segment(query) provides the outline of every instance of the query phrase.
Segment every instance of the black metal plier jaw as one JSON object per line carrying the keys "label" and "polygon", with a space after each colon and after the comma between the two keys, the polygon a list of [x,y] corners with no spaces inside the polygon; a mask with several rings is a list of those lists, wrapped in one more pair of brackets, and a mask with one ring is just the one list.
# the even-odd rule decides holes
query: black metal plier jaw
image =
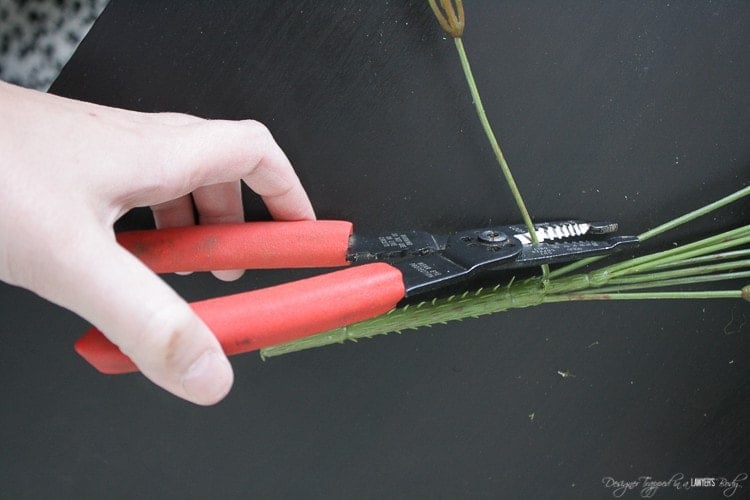
{"label": "black metal plier jaw", "polygon": [[557,222],[535,224],[536,235],[539,243],[535,245],[526,227],[522,225],[500,225],[456,232],[445,236],[435,235],[422,231],[393,232],[371,237],[352,236],[347,259],[354,264],[378,261],[384,261],[402,271],[407,297],[453,285],[475,277],[481,273],[519,269],[578,260],[590,256],[604,255],[638,244],[638,238],[634,236],[611,236],[618,228],[618,224],[609,222],[586,222],[575,220]]}

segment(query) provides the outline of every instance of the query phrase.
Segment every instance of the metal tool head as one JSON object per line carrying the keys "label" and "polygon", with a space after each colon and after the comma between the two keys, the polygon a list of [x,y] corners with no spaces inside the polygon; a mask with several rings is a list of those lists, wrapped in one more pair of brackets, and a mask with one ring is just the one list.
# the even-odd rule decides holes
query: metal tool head
{"label": "metal tool head", "polygon": [[407,296],[443,287],[485,271],[523,268],[575,260],[589,256],[605,254],[639,241],[636,237],[629,236],[613,237],[608,235],[617,230],[617,224],[607,222],[595,223],[571,220],[535,225],[536,235],[540,243],[533,246],[528,230],[523,225],[491,226],[458,232],[445,236],[438,236],[422,231],[393,232],[371,237],[354,236],[350,242],[350,249],[347,259],[354,264],[383,260],[402,271]]}
{"label": "metal tool head", "polygon": [[577,221],[552,222],[535,225],[537,236],[541,243],[533,245],[525,226],[494,226],[459,232],[449,235],[442,250],[427,253],[422,256],[408,258],[393,264],[403,271],[408,295],[442,287],[454,283],[485,271],[510,270],[578,260],[585,257],[606,254],[639,243],[636,236],[610,236],[617,228],[617,224],[608,222],[596,223]]}

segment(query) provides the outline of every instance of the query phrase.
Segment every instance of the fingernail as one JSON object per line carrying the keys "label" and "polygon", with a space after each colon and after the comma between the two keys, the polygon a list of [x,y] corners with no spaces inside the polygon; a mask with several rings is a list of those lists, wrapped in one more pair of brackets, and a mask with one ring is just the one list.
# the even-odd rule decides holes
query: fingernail
{"label": "fingernail", "polygon": [[221,356],[213,351],[206,351],[192,364],[182,378],[182,385],[190,399],[199,404],[209,405],[220,401],[230,390],[233,378],[231,367],[225,357]]}

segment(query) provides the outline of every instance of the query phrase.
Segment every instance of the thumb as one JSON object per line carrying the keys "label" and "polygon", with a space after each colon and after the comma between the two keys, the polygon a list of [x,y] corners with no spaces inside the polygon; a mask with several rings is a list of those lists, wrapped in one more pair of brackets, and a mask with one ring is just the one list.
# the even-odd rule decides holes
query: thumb
{"label": "thumb", "polygon": [[[67,264],[67,286],[60,287],[66,294],[62,297],[48,297],[85,318],[97,327],[135,363],[146,377],[168,391],[191,402],[203,405],[213,404],[224,398],[230,389],[233,381],[232,369],[217,339],[185,301],[181,298],[164,282],[112,239],[104,235],[85,245],[78,245],[77,264]],[[81,255],[81,248],[85,248],[85,255]]]}

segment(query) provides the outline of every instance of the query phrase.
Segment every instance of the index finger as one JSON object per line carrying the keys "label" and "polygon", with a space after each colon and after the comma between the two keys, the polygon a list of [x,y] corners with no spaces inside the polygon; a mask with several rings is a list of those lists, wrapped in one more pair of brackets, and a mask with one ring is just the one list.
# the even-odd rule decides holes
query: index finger
{"label": "index finger", "polygon": [[129,178],[132,203],[146,205],[155,205],[192,192],[199,187],[226,183],[242,179],[251,189],[262,197],[273,217],[280,220],[310,220],[316,218],[308,196],[288,159],[265,126],[253,120],[237,121],[207,120],[176,126],[154,124],[160,131],[152,135],[154,141],[148,165],[141,165],[134,180]]}
{"label": "index finger", "polygon": [[277,146],[276,148],[269,148],[263,159],[242,180],[255,192],[261,196],[273,218],[280,220],[311,220],[316,218],[307,194],[289,161],[281,149]]}

